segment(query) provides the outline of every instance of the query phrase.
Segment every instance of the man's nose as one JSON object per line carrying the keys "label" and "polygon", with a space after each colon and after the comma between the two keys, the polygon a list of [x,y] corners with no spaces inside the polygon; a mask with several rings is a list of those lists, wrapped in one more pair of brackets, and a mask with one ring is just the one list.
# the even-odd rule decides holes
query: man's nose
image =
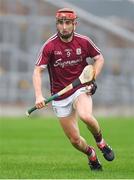
{"label": "man's nose", "polygon": [[64,21],[63,25],[63,29],[66,29],[66,23]]}

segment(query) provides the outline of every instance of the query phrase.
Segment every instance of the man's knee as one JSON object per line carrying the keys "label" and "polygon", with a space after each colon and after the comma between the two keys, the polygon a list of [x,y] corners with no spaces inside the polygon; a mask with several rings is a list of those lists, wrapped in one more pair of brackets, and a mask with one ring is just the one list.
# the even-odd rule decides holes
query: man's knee
{"label": "man's knee", "polygon": [[92,115],[88,113],[82,113],[80,116],[81,119],[86,123],[92,123],[93,121],[94,120]]}

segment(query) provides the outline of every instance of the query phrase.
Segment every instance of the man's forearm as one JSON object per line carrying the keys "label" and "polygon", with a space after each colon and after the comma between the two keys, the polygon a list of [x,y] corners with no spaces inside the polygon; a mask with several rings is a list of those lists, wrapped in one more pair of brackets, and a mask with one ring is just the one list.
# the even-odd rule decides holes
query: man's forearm
{"label": "man's forearm", "polygon": [[96,56],[94,59],[94,64],[93,65],[95,69],[95,80],[97,77],[100,73],[102,69],[104,63],[104,59],[102,55],[98,55],[100,56]]}
{"label": "man's forearm", "polygon": [[42,83],[41,74],[42,72],[40,68],[39,67],[35,67],[33,74],[33,82],[35,93],[36,98],[42,96]]}

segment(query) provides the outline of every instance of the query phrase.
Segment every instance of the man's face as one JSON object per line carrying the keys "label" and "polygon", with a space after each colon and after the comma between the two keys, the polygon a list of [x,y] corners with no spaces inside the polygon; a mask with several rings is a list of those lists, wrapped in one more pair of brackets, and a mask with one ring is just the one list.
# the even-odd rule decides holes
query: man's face
{"label": "man's face", "polygon": [[75,28],[75,24],[73,20],[65,19],[59,19],[59,21],[58,19],[56,24],[57,26],[57,30],[61,38],[66,39],[70,38],[73,34]]}

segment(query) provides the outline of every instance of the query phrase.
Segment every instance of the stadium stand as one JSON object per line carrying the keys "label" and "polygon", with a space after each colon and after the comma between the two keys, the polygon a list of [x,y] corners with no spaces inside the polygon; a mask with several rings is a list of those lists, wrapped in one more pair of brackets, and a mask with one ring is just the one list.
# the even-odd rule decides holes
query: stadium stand
{"label": "stadium stand", "polygon": [[[29,1],[21,0],[0,0],[0,74],[0,104],[1,108],[0,115],[4,113],[2,109],[3,105],[12,106],[19,106],[24,108],[34,103],[34,98],[32,82],[32,74],[37,55],[40,48],[47,38],[55,32],[55,21],[54,16],[56,11],[61,4],[57,3],[57,6],[50,0],[42,1],[44,0],[27,0]],[[72,5],[76,5],[79,10],[80,6],[85,13],[89,13],[87,10],[89,4],[90,13],[97,18],[98,24],[91,21],[87,18],[87,19],[78,12],[79,18],[79,23],[78,32],[90,36],[93,41],[100,47],[105,58],[105,65],[102,74],[97,80],[98,86],[98,91],[94,97],[94,100],[96,108],[101,110],[101,112],[105,111],[105,107],[116,110],[117,111],[112,111],[117,114],[124,111],[124,114],[133,114],[134,104],[134,70],[133,72],[134,62],[133,60],[134,56],[133,50],[134,46],[133,36],[134,38],[134,23],[131,17],[133,12],[130,7],[134,7],[133,3],[126,0],[126,4],[121,6],[121,1],[112,3],[113,10],[105,11],[112,5],[109,3],[101,4],[102,11],[98,10],[100,6],[96,4],[100,1],[89,0],[90,4],[86,2],[82,5],[80,0],[76,1],[67,0],[68,3],[76,3]],[[46,96],[50,95],[48,77],[47,72],[45,72],[43,81],[44,87],[44,92]],[[119,27],[126,33],[126,37],[122,35],[118,36],[112,29],[115,28]],[[99,22],[105,22],[105,21],[111,24],[111,31],[106,28],[103,26],[99,25]],[[118,6],[125,9],[119,12],[126,12],[126,17],[118,13]],[[129,40],[129,32],[132,36]]]}

